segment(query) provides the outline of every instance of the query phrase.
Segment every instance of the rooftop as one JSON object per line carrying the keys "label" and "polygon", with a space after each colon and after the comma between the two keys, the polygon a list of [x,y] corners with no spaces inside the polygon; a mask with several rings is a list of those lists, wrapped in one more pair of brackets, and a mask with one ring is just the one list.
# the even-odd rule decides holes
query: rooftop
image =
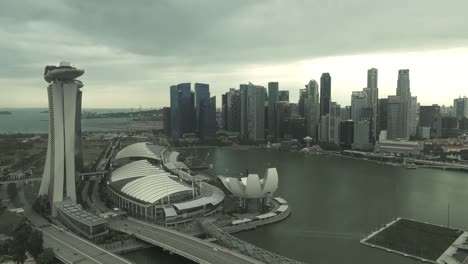
{"label": "rooftop", "polygon": [[65,201],[59,202],[55,204],[58,210],[62,211],[64,213],[68,216],[76,220],[89,226],[94,226],[104,224],[107,222],[102,218],[96,215],[90,213],[86,211],[79,205],[73,204],[71,201],[67,200]]}

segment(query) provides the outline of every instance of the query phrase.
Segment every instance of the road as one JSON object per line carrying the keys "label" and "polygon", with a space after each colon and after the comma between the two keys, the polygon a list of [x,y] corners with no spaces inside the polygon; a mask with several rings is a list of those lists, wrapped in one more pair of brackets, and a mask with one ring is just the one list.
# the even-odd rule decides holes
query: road
{"label": "road", "polygon": [[65,263],[93,263],[104,264],[108,263],[117,264],[130,264],[131,262],[99,247],[84,239],[77,236],[72,233],[50,224],[48,221],[34,211],[31,207],[24,194],[23,188],[21,188],[19,192],[19,197],[24,206],[25,214],[32,224],[39,228],[42,232],[44,241],[44,246],[53,249],[58,259]]}
{"label": "road", "polygon": [[51,225],[52,226],[42,227],[41,229],[43,233],[44,243],[45,247],[52,248],[60,260],[66,263],[92,263],[105,264],[109,263],[116,264],[128,264],[133,262],[128,261],[97,246],[69,232],[65,231],[55,226]]}
{"label": "road", "polygon": [[1,181],[0,184],[18,183],[21,183],[31,181],[41,181],[42,178],[40,177],[37,177],[33,178],[26,178],[18,180],[5,181]]}
{"label": "road", "polygon": [[126,219],[115,219],[110,221],[110,227],[125,233],[134,235],[139,239],[175,253],[198,263],[227,264],[255,264],[264,263],[239,253],[211,243],[202,240],[186,234],[151,224],[131,218]]}

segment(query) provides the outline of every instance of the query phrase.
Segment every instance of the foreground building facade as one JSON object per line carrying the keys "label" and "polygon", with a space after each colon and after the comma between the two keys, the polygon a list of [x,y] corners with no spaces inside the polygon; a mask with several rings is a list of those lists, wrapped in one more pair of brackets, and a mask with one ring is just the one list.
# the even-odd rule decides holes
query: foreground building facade
{"label": "foreground building facade", "polygon": [[[49,132],[47,153],[43,176],[39,192],[39,195],[48,195],[52,205],[68,198],[74,203],[76,203],[75,175],[76,175],[76,154],[81,152],[76,148],[79,148],[79,132],[80,128],[79,123],[81,119],[81,93],[80,89],[83,85],[82,82],[76,79],[84,73],[84,70],[73,67],[68,63],[63,62],[58,66],[48,66],[45,68],[44,79],[50,84],[47,89],[48,93],[49,109]],[[52,212],[53,216],[57,216],[55,206],[52,206]]]}

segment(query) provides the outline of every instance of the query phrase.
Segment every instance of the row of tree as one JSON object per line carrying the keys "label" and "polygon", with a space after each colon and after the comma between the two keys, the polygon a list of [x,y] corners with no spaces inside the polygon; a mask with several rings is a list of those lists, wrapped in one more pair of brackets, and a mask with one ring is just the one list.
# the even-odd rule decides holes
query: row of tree
{"label": "row of tree", "polygon": [[23,264],[26,259],[26,252],[29,252],[36,260],[37,264],[51,264],[55,262],[55,255],[52,249],[43,249],[43,239],[41,231],[34,228],[26,218],[23,218],[18,224],[15,228],[12,233],[12,239],[8,240],[7,243],[0,247],[0,254],[10,255],[16,263]]}

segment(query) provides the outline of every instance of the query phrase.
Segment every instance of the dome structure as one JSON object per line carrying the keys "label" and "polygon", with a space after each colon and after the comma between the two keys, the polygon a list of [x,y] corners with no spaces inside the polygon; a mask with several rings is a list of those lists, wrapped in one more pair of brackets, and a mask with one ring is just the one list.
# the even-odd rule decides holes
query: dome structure
{"label": "dome structure", "polygon": [[145,159],[158,160],[158,162],[161,158],[161,154],[164,149],[164,147],[152,144],[148,142],[139,142],[141,143],[136,143],[128,146],[118,152],[115,157],[115,160],[133,158],[143,158]]}
{"label": "dome structure", "polygon": [[252,199],[264,198],[271,195],[277,190],[278,186],[278,174],[276,168],[268,168],[266,172],[266,176],[262,179],[260,179],[258,174],[250,174],[246,177],[241,178],[241,179],[230,177],[219,176],[219,178],[223,184],[229,191],[235,195],[243,198]]}

